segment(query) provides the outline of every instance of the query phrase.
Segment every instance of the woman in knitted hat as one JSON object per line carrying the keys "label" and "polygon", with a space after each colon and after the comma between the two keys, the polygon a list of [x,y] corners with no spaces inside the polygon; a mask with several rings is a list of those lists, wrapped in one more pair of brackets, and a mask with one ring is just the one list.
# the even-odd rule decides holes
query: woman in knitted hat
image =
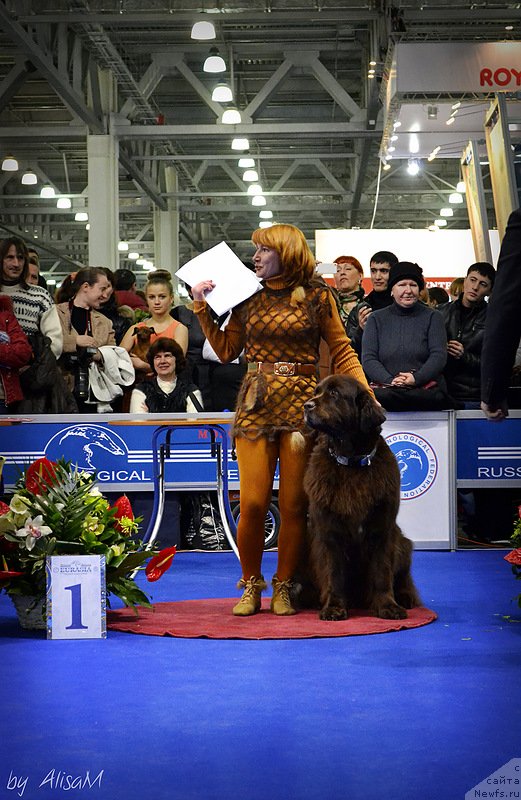
{"label": "woman in knitted hat", "polygon": [[416,263],[403,261],[392,266],[389,276],[389,287],[393,301],[391,305],[370,315],[365,328],[362,347],[362,362],[365,373],[375,391],[375,395],[385,409],[393,411],[448,408],[452,406],[446,395],[445,382],[442,374],[446,361],[446,337],[443,319],[439,313],[418,300],[425,285],[422,270]]}
{"label": "woman in knitted hat", "polygon": [[276,465],[279,460],[279,509],[281,514],[277,571],[273,578],[272,612],[279,615],[295,614],[291,596],[293,578],[300,561],[306,527],[307,502],[303,486],[303,477],[311,447],[303,416],[303,404],[313,395],[317,382],[320,339],[327,341],[336,372],[351,374],[370,390],[357,357],[346,336],[332,291],[322,279],[315,276],[316,263],[302,231],[292,225],[278,224],[254,232],[252,238],[255,249],[252,262],[257,276],[265,287],[234,309],[225,330],[219,330],[207,308],[204,295],[216,285],[208,279],[193,286],[194,310],[212,347],[223,362],[230,362],[244,350],[248,369],[238,395],[234,427],[240,479],[240,514],[237,537],[242,573],[238,586],[244,592],[232,612],[238,616],[249,616],[260,611],[262,591],[267,588],[261,570],[264,541],[264,522],[271,498]]}

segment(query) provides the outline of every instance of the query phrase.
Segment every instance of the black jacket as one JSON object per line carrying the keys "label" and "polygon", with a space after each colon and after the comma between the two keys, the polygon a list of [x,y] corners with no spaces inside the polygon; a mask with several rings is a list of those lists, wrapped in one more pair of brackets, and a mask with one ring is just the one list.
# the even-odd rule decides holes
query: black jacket
{"label": "black jacket", "polygon": [[[186,407],[187,399],[190,394],[193,403],[197,408],[200,404],[196,397],[192,394],[198,387],[186,380],[181,374],[177,378],[175,389],[169,394],[162,391],[157,382],[156,376],[151,380],[140,383],[135,388],[144,393],[146,400],[146,404],[150,413],[186,413]],[[203,411],[202,407],[198,410]]]}
{"label": "black jacket", "polygon": [[449,355],[444,373],[446,378],[448,391],[457,401],[480,401],[481,375],[481,355],[488,304],[484,301],[467,310],[463,308],[461,296],[456,301],[440,305],[437,309],[443,316],[448,340],[456,340],[462,343],[464,347],[464,354],[459,360]]}

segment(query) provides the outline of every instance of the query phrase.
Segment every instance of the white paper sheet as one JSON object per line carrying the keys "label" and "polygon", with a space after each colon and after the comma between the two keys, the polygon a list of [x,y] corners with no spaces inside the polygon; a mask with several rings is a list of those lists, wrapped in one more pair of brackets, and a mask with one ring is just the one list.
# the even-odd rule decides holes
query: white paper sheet
{"label": "white paper sheet", "polygon": [[206,295],[206,300],[218,316],[222,315],[264,287],[252,271],[248,269],[225,242],[221,242],[183,265],[175,274],[181,280],[192,286],[203,280],[212,280],[215,284],[215,288]]}

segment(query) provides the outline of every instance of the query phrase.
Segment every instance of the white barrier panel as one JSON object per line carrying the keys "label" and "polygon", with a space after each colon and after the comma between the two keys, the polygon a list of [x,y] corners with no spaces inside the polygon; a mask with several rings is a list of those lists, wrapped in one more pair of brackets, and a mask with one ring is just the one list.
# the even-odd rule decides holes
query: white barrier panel
{"label": "white barrier panel", "polygon": [[398,461],[401,475],[401,500],[398,522],[406,536],[413,541],[416,549],[451,549],[454,534],[453,493],[454,480],[452,472],[451,441],[449,414],[445,411],[419,414],[389,413],[383,428],[383,435]]}

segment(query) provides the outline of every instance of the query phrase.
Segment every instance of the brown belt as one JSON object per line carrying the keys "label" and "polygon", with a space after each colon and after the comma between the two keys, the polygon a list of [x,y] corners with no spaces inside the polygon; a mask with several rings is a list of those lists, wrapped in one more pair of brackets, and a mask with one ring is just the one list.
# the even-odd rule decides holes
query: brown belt
{"label": "brown belt", "polygon": [[248,372],[267,373],[285,377],[290,376],[303,375],[308,376],[315,375],[317,371],[316,365],[312,364],[305,364],[281,361],[276,363],[268,362],[252,362],[248,363]]}

